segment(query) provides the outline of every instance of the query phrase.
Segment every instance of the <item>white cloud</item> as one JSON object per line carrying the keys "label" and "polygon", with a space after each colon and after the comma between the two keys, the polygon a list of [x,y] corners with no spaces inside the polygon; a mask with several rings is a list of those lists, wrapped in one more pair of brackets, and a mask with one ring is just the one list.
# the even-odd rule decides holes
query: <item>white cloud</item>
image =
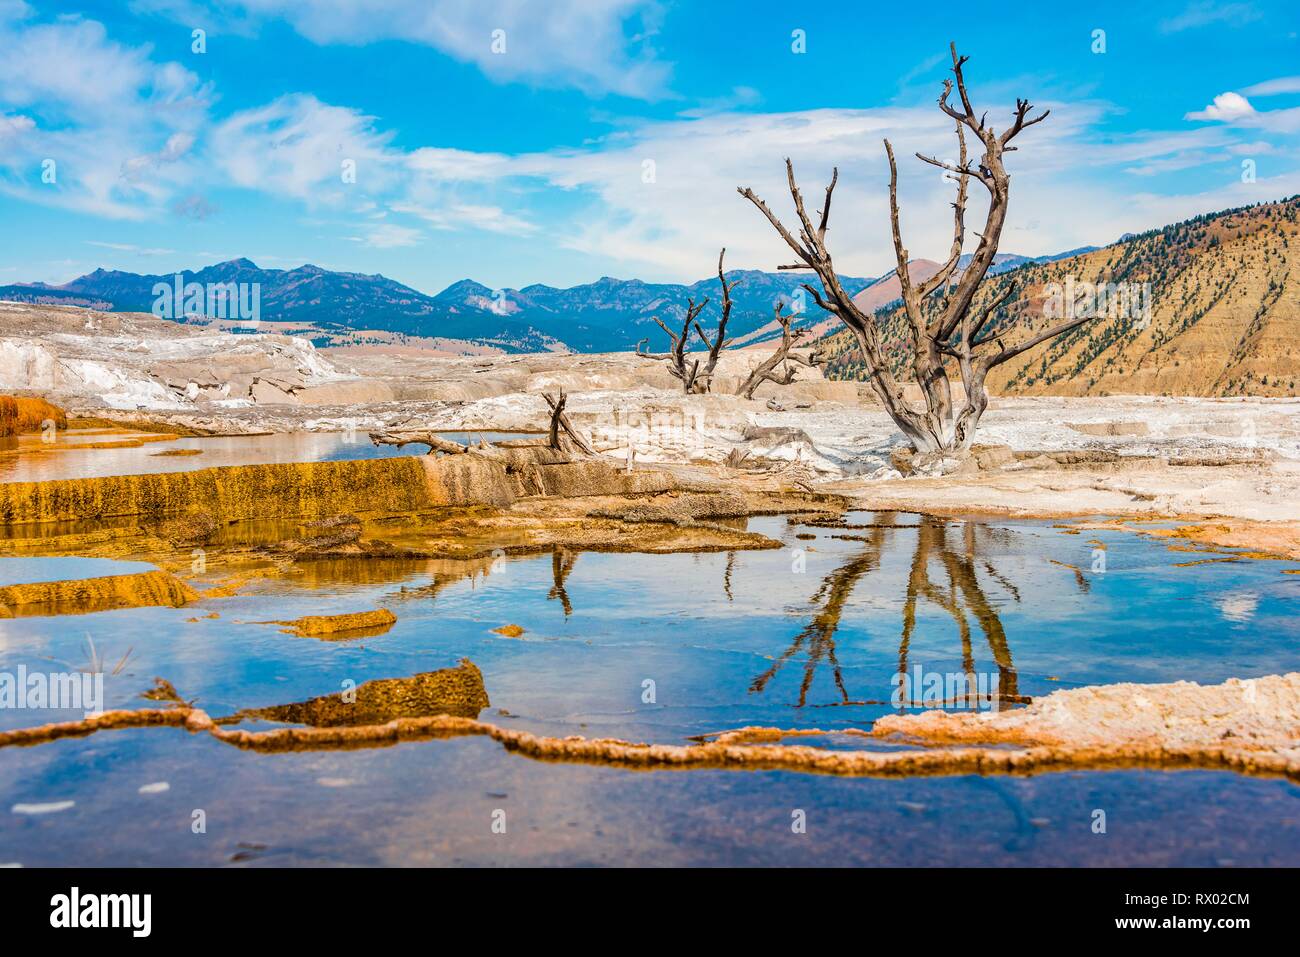
{"label": "white cloud", "polygon": [[1185,151],[1124,168],[1124,172],[1138,176],[1153,176],[1198,167],[1215,160],[1215,155],[1204,151]]}
{"label": "white cloud", "polygon": [[444,181],[469,182],[491,182],[508,173],[512,166],[512,159],[509,155],[500,153],[478,153],[464,150],[430,147],[425,147],[414,150],[407,156],[406,162],[410,169],[433,179]]}
{"label": "white cloud", "polygon": [[193,134],[186,132],[176,132],[169,137],[161,150],[154,153],[132,157],[123,163],[121,173],[122,178],[135,183],[140,182],[145,176],[150,175],[164,165],[178,162],[185,157],[196,140]]}
{"label": "white cloud", "polygon": [[1232,122],[1256,113],[1254,108],[1246,98],[1237,93],[1229,91],[1215,96],[1213,102],[1200,111],[1187,113],[1184,119],[1193,120],[1210,120],[1226,122]]}
{"label": "white cloud", "polygon": [[19,114],[11,115],[0,114],[0,139],[19,136],[35,128],[35,122],[30,117]]}
{"label": "white cloud", "polygon": [[468,226],[477,230],[513,235],[528,235],[536,232],[538,227],[524,218],[509,213],[497,206],[466,203],[453,203],[444,208],[434,208],[411,202],[397,202],[391,207],[394,212],[418,217],[437,230],[452,230]]}
{"label": "white cloud", "polygon": [[213,161],[235,185],[275,194],[292,196],[312,204],[338,205],[346,200],[349,189],[368,194],[384,189],[400,174],[401,158],[387,148],[393,134],[380,132],[374,128],[374,118],[350,109],[326,104],[309,94],[293,94],[280,98],[266,106],[236,113],[218,126],[213,135]]}
{"label": "white cloud", "polygon": [[1176,16],[1163,20],[1160,25],[1162,32],[1172,33],[1217,24],[1237,27],[1259,20],[1263,15],[1251,2],[1235,2],[1221,3],[1214,0],[1199,0],[1190,4]]}
{"label": "white cloud", "polygon": [[415,229],[394,224],[381,224],[367,228],[362,235],[348,237],[352,241],[368,247],[382,249],[405,247],[417,245],[421,238],[420,232]]}
{"label": "white cloud", "polygon": [[146,248],[131,244],[89,240],[86,244],[119,252],[128,252],[143,256],[151,256],[170,255],[174,254],[175,250],[163,248]]}
{"label": "white cloud", "polygon": [[34,12],[31,6],[22,0],[0,0],[0,22],[23,19],[31,16]]}
{"label": "white cloud", "polygon": [[1253,96],[1264,97],[1281,94],[1300,93],[1300,76],[1292,76],[1278,78],[1252,85],[1242,90],[1242,94],[1246,96]]}
{"label": "white cloud", "polygon": [[1300,107],[1274,110],[1259,111],[1242,95],[1230,91],[1219,95],[1204,110],[1187,113],[1184,118],[1188,120],[1213,121],[1277,133],[1287,134],[1300,132]]}
{"label": "white cloud", "polygon": [[42,111],[73,119],[87,119],[92,109],[102,117],[134,119],[142,99],[169,105],[202,94],[195,75],[177,64],[155,64],[150,58],[150,47],[127,47],[109,40],[103,24],[92,20],[64,18],[52,23],[0,23],[5,42],[5,56],[0,58],[0,98],[11,105],[25,107],[39,104]]}
{"label": "white cloud", "polygon": [[[841,170],[830,234],[838,268],[853,275],[877,275],[891,265],[883,137],[891,137],[899,157],[906,237],[913,256],[942,256],[950,240],[951,184],[911,155],[915,150],[947,157],[956,150],[950,121],[930,104],[923,107],[864,110],[831,109],[769,114],[727,113],[640,124],[581,149],[495,157],[485,164],[463,154],[440,166],[468,171],[482,189],[491,188],[485,177],[495,175],[497,191],[514,197],[525,211],[535,196],[554,204],[559,189],[570,211],[548,231],[554,243],[592,256],[620,260],[644,278],[697,279],[725,244],[732,266],[772,269],[791,255],[758,212],[735,192],[738,185],[750,185],[790,223],[794,218],[784,175],[783,156],[792,157],[810,208],[818,205],[833,164]],[[1016,155],[1017,176],[1055,182],[1078,167],[1078,140],[1103,111],[1097,104],[1058,105],[1060,117],[1025,134],[1025,149]],[[1015,251],[1042,252],[1059,250],[1048,229],[1042,235],[1026,237],[1040,247]],[[979,221],[981,198],[974,191],[970,223]],[[1065,233],[1069,231],[1067,218],[1044,217]]]}
{"label": "white cloud", "polygon": [[[71,16],[44,23],[34,20],[30,8],[19,11],[10,3],[0,14],[0,108],[19,108],[22,114],[0,118],[0,133],[7,145],[0,157],[0,190],[46,204],[120,218],[141,218],[160,208],[191,173],[184,160],[207,110],[210,90],[180,64],[154,62],[149,46],[131,47],[112,41],[101,23]],[[43,170],[53,171],[53,183],[42,180]]]}
{"label": "white cloud", "polygon": [[[172,211],[202,219],[214,211],[201,194],[230,185],[303,204],[355,243],[383,250],[417,245],[432,231],[477,231],[512,237],[544,236],[547,243],[651,279],[698,279],[726,244],[729,265],[769,269],[790,260],[788,250],[756,210],[735,193],[738,185],[752,186],[789,223],[794,219],[781,161],[793,158],[810,209],[818,207],[833,164],[841,168],[829,243],[845,274],[876,276],[892,266],[883,137],[891,138],[898,156],[905,240],[913,257],[943,258],[950,240],[951,183],[912,156],[916,150],[950,160],[956,150],[950,121],[933,106],[748,113],[758,94],[740,87],[726,100],[669,119],[623,123],[618,132],[575,148],[513,154],[442,147],[398,148],[396,131],[364,112],[298,92],[232,115],[205,134],[211,91],[179,63],[157,62],[148,48],[113,42],[98,23],[74,18],[40,23],[0,1],[0,47],[14,53],[0,65],[0,190],[107,216],[143,217]],[[1015,186],[1003,250],[1027,254],[1049,253],[1220,208],[1300,192],[1289,166],[1294,144],[1282,138],[1300,130],[1300,109],[1257,110],[1246,97],[1289,93],[1300,78],[1284,77],[1220,95],[1206,109],[1185,116],[1213,125],[1119,135],[1100,132],[1113,108],[1095,101],[1053,102],[1051,119],[1025,132],[1009,162]],[[286,16],[318,42],[357,42],[409,26],[418,42],[462,23],[478,23],[469,4],[446,0],[421,6],[376,0],[365,8],[379,24],[358,22],[350,5],[320,0]],[[622,28],[638,2],[609,2],[572,14],[567,0],[549,9],[561,22],[542,31],[577,31],[598,15]],[[1184,170],[1216,170],[1223,183],[1178,195],[1159,194],[1160,176]],[[1236,182],[1234,155],[1270,153],[1277,171],[1251,185]],[[37,178],[41,157],[58,158],[59,183],[47,188]],[[983,217],[981,189],[973,186],[968,225],[971,243]],[[257,18],[280,8],[274,0],[249,0],[240,6]],[[994,124],[1008,120],[1009,102],[983,102]],[[508,29],[506,58],[534,41]],[[1153,192],[1134,194],[1123,170],[1152,184]],[[568,52],[608,66],[614,53]],[[512,4],[496,3],[487,9],[527,18]],[[431,22],[446,13],[451,27]],[[67,75],[49,66],[69,62]]]}
{"label": "white cloud", "polygon": [[204,197],[196,193],[192,193],[174,200],[170,206],[171,213],[176,216],[193,221],[201,221],[209,218],[217,212],[217,208]]}
{"label": "white cloud", "polygon": [[[848,275],[875,276],[892,267],[883,137],[892,139],[898,156],[905,241],[913,257],[942,258],[950,241],[951,182],[912,155],[916,151],[951,159],[955,145],[950,121],[931,105],[860,110],[830,109],[764,114],[730,112],[644,122],[578,148],[518,154],[426,147],[403,152],[367,116],[300,97],[257,112],[258,122],[233,121],[232,130],[266,129],[267,135],[239,138],[238,162],[258,171],[284,164],[296,179],[250,175],[234,177],[250,187],[302,196],[312,203],[336,191],[334,165],[314,167],[311,158],[322,147],[296,132],[303,115],[330,115],[336,134],[328,142],[355,140],[387,174],[374,182],[360,174],[349,207],[355,218],[387,216],[385,229],[362,232],[354,240],[388,248],[415,242],[418,229],[477,230],[512,236],[545,234],[551,244],[600,260],[625,262],[628,272],[649,279],[697,279],[724,244],[732,266],[770,269],[789,260],[789,252],[756,210],[735,193],[738,185],[752,186],[789,224],[794,219],[782,159],[791,156],[810,208],[818,207],[832,164],[841,169],[830,235],[837,266]],[[1102,136],[1097,132],[1112,108],[1100,102],[1053,103],[1052,118],[1026,132],[1010,162],[1016,184],[1003,249],[1030,255],[1059,251],[1219,208],[1286,195],[1291,181],[1285,176],[1238,184],[1234,156],[1269,152],[1265,141],[1245,142],[1229,125]],[[1224,186],[1193,194],[1134,193],[1114,175],[1122,170],[1149,180],[1193,168],[1224,176]],[[968,223],[971,244],[983,216],[981,189],[974,188]],[[1010,116],[1009,104],[989,103],[991,121]],[[1231,103],[1220,98],[1222,116],[1232,113]]]}
{"label": "white cloud", "polygon": [[245,31],[250,22],[281,18],[312,43],[357,45],[388,39],[425,45],[463,62],[472,63],[493,81],[518,81],[550,87],[571,86],[594,95],[612,93],[641,98],[665,96],[670,67],[658,59],[650,43],[661,16],[657,0],[549,0],[540,3],[523,0],[231,0],[206,6],[174,0],[143,0],[144,7],[188,23],[213,21]]}
{"label": "white cloud", "polygon": [[[292,94],[265,106],[235,114],[215,129],[213,161],[233,184],[277,195],[295,197],[311,207],[323,206],[349,210],[353,215],[381,219],[392,213],[413,217],[438,230],[477,230],[518,236],[533,233],[537,226],[495,202],[483,202],[482,187],[492,187],[517,169],[518,160],[505,155],[426,147],[405,153],[390,146],[394,133],[377,129],[374,118],[348,108],[326,104],[308,94]],[[389,225],[350,238],[378,249],[414,245],[421,233],[409,226]]]}

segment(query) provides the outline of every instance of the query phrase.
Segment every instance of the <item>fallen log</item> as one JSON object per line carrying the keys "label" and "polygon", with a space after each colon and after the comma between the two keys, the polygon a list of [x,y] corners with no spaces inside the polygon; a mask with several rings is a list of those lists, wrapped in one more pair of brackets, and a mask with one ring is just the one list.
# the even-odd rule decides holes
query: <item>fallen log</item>
{"label": "fallen log", "polygon": [[429,446],[429,454],[440,452],[447,454],[463,454],[470,451],[469,447],[443,438],[436,433],[429,431],[413,430],[415,431],[389,431],[368,433],[373,445],[392,445],[400,448],[408,444],[425,444]]}

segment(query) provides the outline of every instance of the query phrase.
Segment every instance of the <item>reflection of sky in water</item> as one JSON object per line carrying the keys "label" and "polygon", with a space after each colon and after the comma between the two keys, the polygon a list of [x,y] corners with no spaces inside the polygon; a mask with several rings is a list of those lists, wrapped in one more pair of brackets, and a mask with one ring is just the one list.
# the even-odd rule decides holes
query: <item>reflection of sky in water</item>
{"label": "reflection of sky in water", "polygon": [[83,578],[146,572],[156,567],[150,563],[114,560],[112,559],[54,556],[20,558],[0,557],[0,586],[74,578]]}
{"label": "reflection of sky in water", "polygon": [[1254,616],[1259,604],[1259,596],[1253,592],[1236,592],[1225,595],[1216,601],[1216,605],[1224,619],[1233,622],[1242,623],[1249,622]]}
{"label": "reflection of sky in water", "polygon": [[[366,429],[358,428],[354,433],[334,432],[303,432],[269,435],[190,437],[161,441],[147,441],[135,448],[74,448],[85,443],[123,441],[123,434],[82,434],[78,431],[58,433],[53,447],[42,444],[39,436],[0,437],[0,482],[47,481],[71,478],[186,471],[212,467],[252,464],[380,458],[426,454],[427,445],[409,445],[402,447],[372,445]],[[443,437],[459,442],[495,441],[527,437],[520,433],[486,432],[442,432]],[[201,449],[203,454],[174,456],[157,454],[165,450]]]}
{"label": "reflection of sky in water", "polygon": [[[356,682],[445,668],[466,656],[481,667],[492,703],[484,719],[536,732],[681,742],[688,736],[748,724],[828,728],[864,725],[885,712],[903,651],[908,669],[990,672],[1028,696],[1096,682],[1193,680],[1207,683],[1297,669],[1299,581],[1270,560],[1174,567],[1189,557],[1157,540],[1105,531],[1106,572],[1092,573],[1093,532],[1075,535],[1032,522],[941,523],[859,512],[850,522],[911,527],[848,529],[793,528],[780,518],[754,519],[749,526],[786,542],[780,551],[655,556],[593,553],[508,559],[489,575],[449,579],[430,597],[431,564],[370,562],[367,584],[310,574],[254,583],[243,595],[180,609],[139,609],[57,618],[0,621],[0,669],[80,660],[87,631],[106,659],[134,649],[126,673],[107,679],[108,707],[140,707],[139,693],[159,674],[214,715],[308,699]],[[993,862],[1296,863],[1294,785],[1205,772],[1058,773],[1029,779],[847,780],[769,772],[647,773],[532,763],[485,741],[430,742],[368,752],[254,756],[166,728],[105,733],[90,739],[0,752],[0,859],[54,860],[62,838],[92,833],[98,862],[219,862],[239,840],[271,844],[267,862],[448,863],[453,861],[961,863],[957,841]],[[291,637],[257,621],[378,607],[392,608],[399,622],[383,636],[338,643]],[[14,803],[77,799],[75,809],[29,820],[5,813]],[[192,807],[220,808],[220,825],[206,845],[188,832]],[[487,818],[497,805],[518,816],[517,838],[493,845]],[[810,809],[809,840],[800,845],[789,832],[790,808]],[[18,727],[66,715],[0,712],[0,727]],[[1122,823],[1100,838],[1087,828],[1095,806]],[[138,795],[140,784],[170,780],[168,795]],[[508,622],[528,629],[518,640],[491,633]],[[645,680],[654,681],[656,703],[642,703]],[[804,549],[805,572],[793,572],[795,546]],[[152,818],[159,807],[179,817],[169,824]],[[214,609],[221,618],[185,621]]]}

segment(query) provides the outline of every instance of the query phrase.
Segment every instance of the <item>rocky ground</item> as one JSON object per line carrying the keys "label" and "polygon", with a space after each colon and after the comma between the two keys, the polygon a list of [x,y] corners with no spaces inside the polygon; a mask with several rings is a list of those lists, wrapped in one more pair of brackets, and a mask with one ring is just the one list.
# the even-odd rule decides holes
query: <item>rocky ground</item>
{"label": "rocky ground", "polygon": [[215,433],[404,429],[530,431],[545,428],[550,413],[541,393],[568,392],[568,415],[599,451],[623,463],[667,465],[725,481],[782,482],[847,494],[865,507],[1042,516],[1210,519],[1204,537],[1300,554],[1300,399],[1214,399],[1148,396],[995,398],[981,425],[976,456],[914,473],[897,429],[859,384],[822,380],[816,370],[801,370],[801,381],[782,389],[767,383],[752,401],[731,394],[766,348],[725,353],[712,396],[684,396],[662,362],[630,355],[519,355],[451,358],[400,351],[315,350],[308,341],[283,335],[232,333],[173,323],[143,315],[0,303],[0,390],[43,395],[79,414],[175,425]]}

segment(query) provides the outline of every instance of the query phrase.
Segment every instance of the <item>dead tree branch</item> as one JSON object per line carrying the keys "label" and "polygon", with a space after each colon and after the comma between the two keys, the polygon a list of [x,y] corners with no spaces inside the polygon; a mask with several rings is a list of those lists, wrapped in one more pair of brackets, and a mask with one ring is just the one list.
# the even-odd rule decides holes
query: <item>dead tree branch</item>
{"label": "dead tree branch", "polygon": [[373,445],[392,445],[400,448],[408,444],[424,444],[429,446],[428,454],[432,455],[436,452],[447,454],[462,454],[470,451],[469,447],[443,438],[435,432],[424,430],[370,432],[369,436]]}
{"label": "dead tree branch", "polygon": [[795,381],[799,366],[814,367],[820,362],[820,356],[815,353],[804,355],[792,351],[794,346],[806,336],[806,330],[801,328],[792,329],[792,316],[784,314],[782,306],[779,302],[774,309],[775,320],[782,328],[782,338],[775,351],[755,367],[746,381],[741,385],[736,394],[750,400],[763,381],[770,381],[778,385],[788,385]]}
{"label": "dead tree branch", "polygon": [[[573,426],[564,410],[567,394],[561,389],[557,397],[553,397],[549,394],[543,392],[543,397],[551,409],[550,442],[552,448],[562,449],[566,442],[570,443],[585,455],[594,456],[596,452],[590,444]],[[561,430],[567,439],[560,436]]]}

